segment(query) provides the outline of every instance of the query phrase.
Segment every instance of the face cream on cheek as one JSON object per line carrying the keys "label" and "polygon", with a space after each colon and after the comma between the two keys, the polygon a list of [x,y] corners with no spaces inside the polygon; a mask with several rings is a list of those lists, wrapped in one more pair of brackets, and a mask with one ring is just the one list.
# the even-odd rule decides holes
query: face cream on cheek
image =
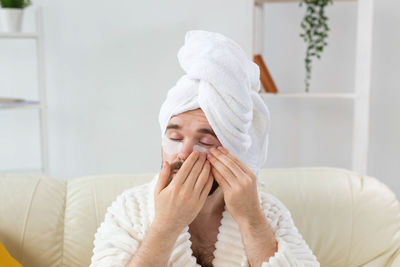
{"label": "face cream on cheek", "polygon": [[198,145],[194,145],[193,150],[196,150],[202,152],[209,153],[209,150],[208,149]]}

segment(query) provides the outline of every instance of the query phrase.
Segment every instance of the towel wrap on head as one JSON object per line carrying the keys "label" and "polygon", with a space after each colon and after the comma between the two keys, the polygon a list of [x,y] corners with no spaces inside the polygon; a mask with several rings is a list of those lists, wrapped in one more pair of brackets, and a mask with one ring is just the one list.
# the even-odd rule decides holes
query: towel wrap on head
{"label": "towel wrap on head", "polygon": [[246,165],[258,177],[258,171],[267,159],[268,137],[270,126],[270,115],[267,107],[259,95],[260,87],[260,71],[258,65],[251,61],[241,47],[234,41],[219,33],[197,30],[186,32],[184,45],[180,49],[177,56],[180,64],[185,73],[168,92],[167,97],[160,110],[159,117],[161,136],[165,134],[166,128],[171,117],[190,110],[201,108],[222,145]]}

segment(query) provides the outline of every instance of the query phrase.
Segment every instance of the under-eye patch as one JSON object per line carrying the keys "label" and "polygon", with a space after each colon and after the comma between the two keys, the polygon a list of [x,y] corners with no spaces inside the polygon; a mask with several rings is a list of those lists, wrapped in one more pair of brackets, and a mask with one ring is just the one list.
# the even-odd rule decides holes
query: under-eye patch
{"label": "under-eye patch", "polygon": [[198,145],[194,145],[193,148],[193,150],[196,150],[202,152],[209,153],[209,150],[208,149]]}
{"label": "under-eye patch", "polygon": [[[164,135],[163,134],[162,141],[162,146],[165,153],[171,155],[178,154],[182,148],[183,143],[179,141],[176,141],[172,140],[166,136]],[[196,150],[202,152],[209,153],[209,150],[199,145],[194,145],[192,150]]]}
{"label": "under-eye patch", "polygon": [[165,153],[171,155],[178,154],[182,147],[183,143],[181,142],[172,140],[164,135],[163,134],[162,141],[162,146]]}

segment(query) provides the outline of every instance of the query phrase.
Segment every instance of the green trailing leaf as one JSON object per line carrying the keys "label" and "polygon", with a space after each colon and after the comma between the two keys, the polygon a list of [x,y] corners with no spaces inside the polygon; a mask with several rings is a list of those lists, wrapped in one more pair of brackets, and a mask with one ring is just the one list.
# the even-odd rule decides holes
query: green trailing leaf
{"label": "green trailing leaf", "polygon": [[329,4],[333,4],[333,0],[303,0],[299,3],[301,7],[304,3],[307,6],[305,15],[301,23],[301,27],[304,31],[300,35],[307,45],[305,61],[306,76],[305,80],[306,92],[310,91],[309,90],[311,75],[311,70],[312,58],[315,57],[319,59],[324,48],[327,44],[326,40],[328,36],[327,32],[331,29],[329,27],[327,24],[328,18],[325,14],[325,7]]}
{"label": "green trailing leaf", "polygon": [[27,7],[31,5],[31,0],[0,0],[0,6],[3,8],[18,8],[22,9]]}

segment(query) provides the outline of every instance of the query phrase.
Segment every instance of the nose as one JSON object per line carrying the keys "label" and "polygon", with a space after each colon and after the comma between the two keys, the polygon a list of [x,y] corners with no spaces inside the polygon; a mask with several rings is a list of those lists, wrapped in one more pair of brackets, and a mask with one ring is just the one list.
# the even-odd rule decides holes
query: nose
{"label": "nose", "polygon": [[185,141],[187,142],[183,142],[182,146],[178,154],[178,158],[184,161],[185,160],[187,159],[192,152],[193,150],[194,143],[189,141]]}

